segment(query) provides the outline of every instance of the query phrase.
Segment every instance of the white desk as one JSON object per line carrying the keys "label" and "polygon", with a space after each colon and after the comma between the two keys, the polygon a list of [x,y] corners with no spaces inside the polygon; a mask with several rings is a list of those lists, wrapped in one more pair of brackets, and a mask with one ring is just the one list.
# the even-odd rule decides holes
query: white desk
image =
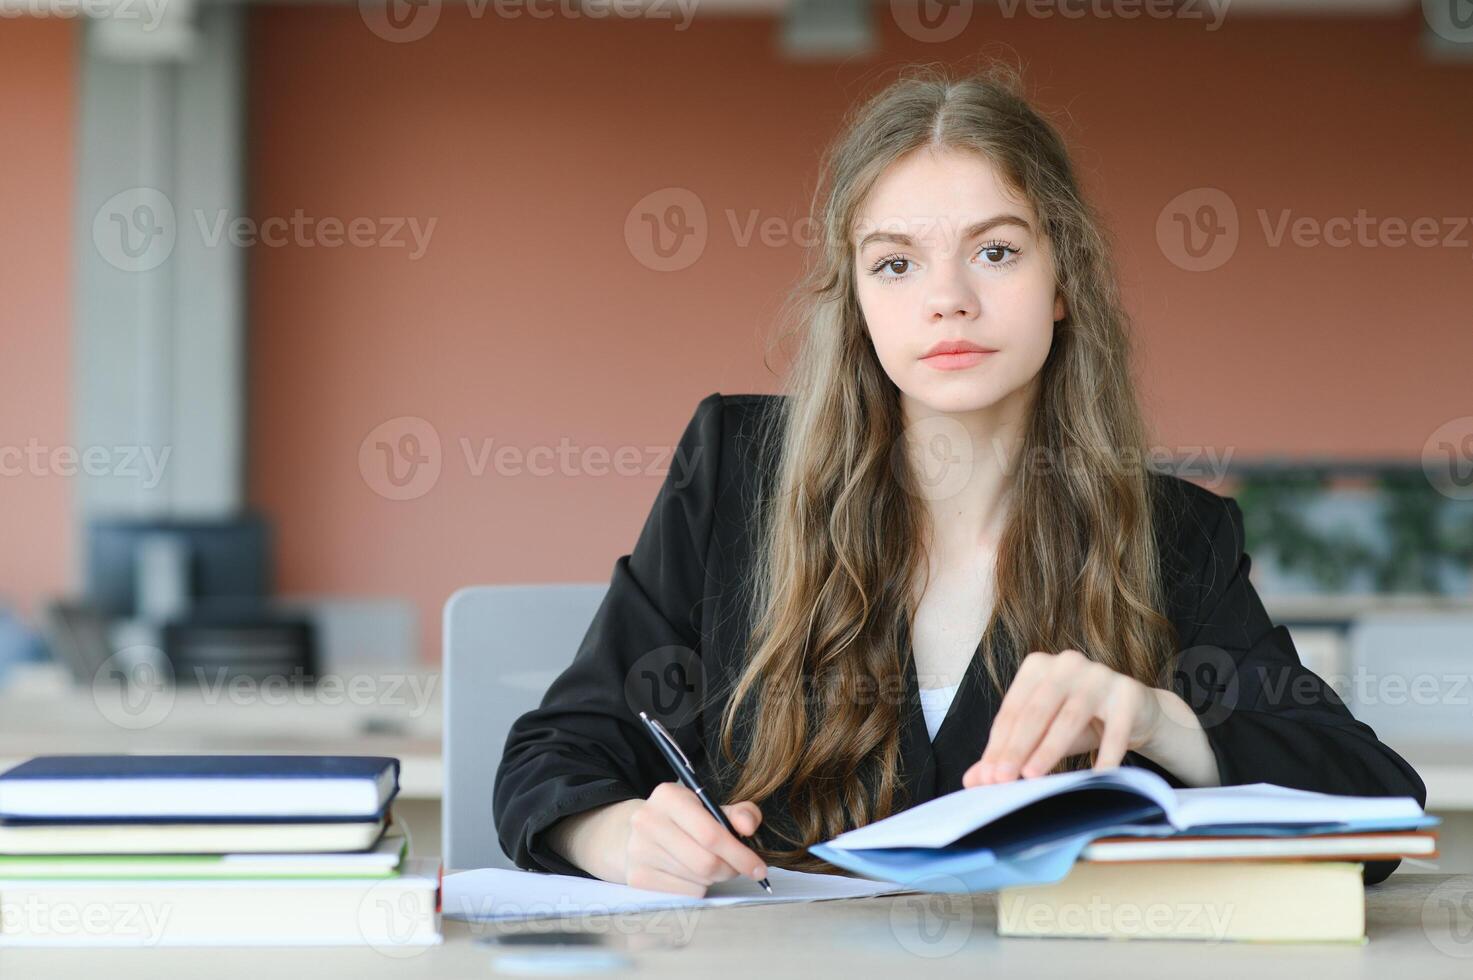
{"label": "white desk", "polygon": [[[362,670],[356,690],[353,677],[343,677],[335,693],[301,699],[282,693],[239,698],[222,691],[180,686],[166,705],[145,707],[132,716],[120,715],[115,704],[99,703],[88,688],[73,685],[64,670],[47,665],[24,670],[0,692],[0,772],[34,755],[50,753],[251,753],[374,754],[401,759],[401,790],[395,813],[414,830],[417,853],[440,852],[440,801],[443,791],[441,674],[425,667],[406,673],[402,667]],[[1393,744],[1420,772],[1428,788],[1427,809],[1443,817],[1443,859],[1434,870],[1457,872],[1473,869],[1473,760],[1462,746]]]}
{"label": "white desk", "polygon": [[286,685],[249,688],[183,686],[124,707],[106,693],[99,699],[89,687],[73,685],[68,674],[55,664],[24,668],[0,692],[0,771],[39,753],[195,753],[370,754],[396,757],[401,760],[400,797],[409,800],[440,800],[443,783],[441,744],[443,716],[439,671],[423,668],[363,667],[351,675],[334,676],[327,687],[296,690]]}
{"label": "white desk", "polygon": [[[345,676],[341,696],[322,695],[303,703],[287,695],[234,699],[224,692],[182,687],[175,691],[166,711],[138,712],[138,719],[117,720],[116,711],[96,701],[88,688],[73,685],[63,670],[48,665],[30,668],[0,691],[0,772],[34,755],[49,753],[172,752],[348,753],[389,755],[401,759],[401,799],[439,801],[443,791],[441,674],[431,669],[363,668],[360,696],[349,693],[353,678]],[[1428,786],[1428,810],[1473,811],[1473,762],[1464,746],[1408,743],[1392,745],[1417,768]]]}
{"label": "white desk", "polygon": [[[1263,980],[1321,978],[1399,978],[1465,980],[1473,973],[1473,876],[1407,875],[1367,889],[1367,945],[1261,944],[1018,939],[997,937],[995,895],[903,896],[795,905],[754,906],[688,911],[682,921],[660,912],[585,920],[588,929],[636,944],[643,935],[665,945],[627,952],[633,968],[611,975],[689,978],[875,977],[1056,978],[1223,978]],[[149,980],[172,976],[246,979],[415,977],[454,980],[497,976],[492,959],[506,950],[482,942],[489,934],[529,929],[527,924],[475,925],[447,921],[444,946],[380,951],[369,948],[269,949],[0,950],[0,975],[27,979],[54,976]]]}

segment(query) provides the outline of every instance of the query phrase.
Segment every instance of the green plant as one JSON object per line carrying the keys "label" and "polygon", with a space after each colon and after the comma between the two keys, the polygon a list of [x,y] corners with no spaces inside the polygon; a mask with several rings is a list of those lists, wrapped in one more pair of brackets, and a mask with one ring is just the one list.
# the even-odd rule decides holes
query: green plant
{"label": "green plant", "polygon": [[1341,590],[1357,573],[1368,572],[1378,592],[1440,592],[1444,570],[1451,564],[1473,566],[1473,507],[1440,494],[1428,483],[1420,468],[1387,466],[1373,469],[1373,484],[1383,500],[1379,518],[1388,545],[1381,551],[1371,545],[1360,528],[1342,523],[1326,531],[1306,521],[1308,505],[1327,490],[1339,467],[1332,465],[1273,465],[1247,469],[1240,476],[1240,488],[1234,495],[1242,507],[1250,550],[1256,546],[1271,548],[1278,565],[1287,571],[1303,573],[1328,591]]}

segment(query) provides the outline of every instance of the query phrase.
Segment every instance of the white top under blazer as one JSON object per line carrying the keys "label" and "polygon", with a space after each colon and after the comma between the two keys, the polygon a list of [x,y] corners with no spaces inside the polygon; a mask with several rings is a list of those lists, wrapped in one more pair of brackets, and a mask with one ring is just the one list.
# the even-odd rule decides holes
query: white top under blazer
{"label": "white top under blazer", "polygon": [[960,685],[960,684],[950,686],[918,690],[921,705],[929,737],[933,740],[939,728]]}

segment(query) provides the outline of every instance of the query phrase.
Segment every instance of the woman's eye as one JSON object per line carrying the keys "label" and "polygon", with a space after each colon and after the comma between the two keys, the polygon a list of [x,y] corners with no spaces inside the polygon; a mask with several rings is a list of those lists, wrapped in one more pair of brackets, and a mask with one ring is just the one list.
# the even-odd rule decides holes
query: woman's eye
{"label": "woman's eye", "polygon": [[[899,255],[891,255],[881,259],[870,267],[869,271],[876,278],[885,282],[895,282],[905,277],[913,264],[913,260]],[[1019,249],[1002,242],[994,242],[981,247],[977,254],[983,258],[983,265],[993,268],[1004,268],[1011,265],[1019,253]]]}
{"label": "woman's eye", "polygon": [[1013,257],[1019,253],[1018,249],[1004,243],[992,243],[982,247],[980,254],[986,258],[985,264],[997,266],[1003,266],[1009,264]]}

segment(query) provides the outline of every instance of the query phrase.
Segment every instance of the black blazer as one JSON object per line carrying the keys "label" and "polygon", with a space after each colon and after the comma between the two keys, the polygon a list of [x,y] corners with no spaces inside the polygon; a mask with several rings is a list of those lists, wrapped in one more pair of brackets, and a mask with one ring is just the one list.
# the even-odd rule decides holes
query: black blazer
{"label": "black blazer", "polygon": [[[714,395],[701,400],[680,441],[663,484],[631,553],[615,560],[610,586],[572,662],[550,686],[539,707],[519,717],[510,730],[495,781],[493,812],[501,847],[522,868],[588,876],[548,847],[543,831],[560,818],[612,802],[647,797],[657,784],[675,778],[637,717],[645,709],[669,727],[717,801],[730,802],[717,758],[720,721],[752,627],[746,578],[755,547],[749,520],[760,468],[772,466],[776,440],[761,439],[781,395]],[[1413,768],[1352,716],[1327,683],[1302,666],[1286,627],[1273,625],[1250,581],[1241,512],[1236,502],[1176,477],[1156,474],[1162,489],[1156,511],[1168,616],[1177,628],[1181,650],[1171,684],[1195,709],[1208,735],[1223,786],[1263,781],[1335,794],[1412,796],[1425,804],[1425,786]],[[961,788],[961,775],[982,753],[999,700],[974,659],[933,742],[926,732],[913,660],[906,656],[902,710],[901,775],[910,806]],[[764,830],[794,826],[782,798],[761,801]],[[1150,769],[1178,788],[1184,785],[1176,776],[1132,751],[1124,763]],[[1368,862],[1365,881],[1384,880],[1398,861]]]}

